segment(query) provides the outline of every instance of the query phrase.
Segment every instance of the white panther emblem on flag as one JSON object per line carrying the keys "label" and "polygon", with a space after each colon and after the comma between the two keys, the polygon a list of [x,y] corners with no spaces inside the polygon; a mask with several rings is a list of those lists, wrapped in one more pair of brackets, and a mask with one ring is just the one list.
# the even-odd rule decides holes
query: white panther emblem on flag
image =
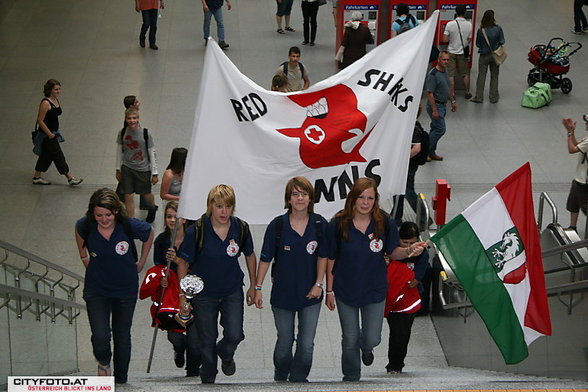
{"label": "white panther emblem on flag", "polygon": [[500,245],[492,251],[492,256],[496,259],[495,268],[502,269],[504,265],[507,261],[511,260],[521,253],[520,240],[517,234],[514,232],[509,231],[509,232],[504,233],[502,241]]}

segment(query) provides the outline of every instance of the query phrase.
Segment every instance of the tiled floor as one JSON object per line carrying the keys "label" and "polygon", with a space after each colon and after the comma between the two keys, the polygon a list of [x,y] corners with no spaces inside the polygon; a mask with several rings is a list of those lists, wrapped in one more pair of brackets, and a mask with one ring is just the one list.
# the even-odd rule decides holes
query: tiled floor
{"label": "tiled floor", "polygon": [[[205,48],[201,30],[202,11],[198,1],[168,2],[158,26],[158,51],[139,48],[137,40],[140,18],[129,1],[55,0],[3,0],[0,5],[0,119],[0,238],[83,274],[73,239],[73,224],[84,212],[89,196],[98,187],[114,185],[115,135],[122,121],[122,97],[136,93],[142,102],[140,122],[154,132],[161,167],[166,166],[172,148],[189,144]],[[530,65],[526,59],[529,47],[556,37],[588,43],[588,35],[572,35],[572,0],[479,0],[479,10],[493,8],[505,32],[509,57],[500,70],[500,103],[473,104],[459,96],[457,112],[447,115],[448,130],[437,151],[447,159],[425,165],[417,172],[417,188],[430,198],[435,178],[445,178],[453,188],[447,216],[454,216],[524,162],[531,161],[536,198],[541,191],[549,192],[559,209],[561,223],[568,224],[565,202],[576,159],[567,153],[565,132],[561,124],[562,117],[571,117],[581,123],[581,115],[587,112],[588,47],[572,57],[569,75],[575,87],[569,96],[555,90],[552,105],[536,111],[519,107]],[[233,10],[225,11],[226,39],[232,46],[226,53],[242,72],[258,84],[268,86],[276,66],[286,59],[288,47],[302,42],[300,4],[295,4],[291,24],[298,32],[279,35],[275,33],[274,0],[235,0]],[[52,167],[46,175],[55,185],[44,187],[30,185],[35,161],[30,140],[43,83],[48,78],[57,78],[63,84],[61,127],[68,141],[62,145],[73,173],[85,179],[81,187],[71,189]],[[271,355],[275,334],[270,310],[246,309],[246,339],[238,351],[244,367],[271,374]],[[333,61],[335,34],[329,5],[320,8],[317,47],[304,47],[302,57],[314,83],[336,72]],[[318,373],[340,378],[339,362],[340,338],[337,316],[324,309],[321,316],[315,363]],[[447,367],[438,343],[429,340],[435,333],[429,320],[421,320],[407,362],[409,366],[440,369]],[[151,331],[147,326],[147,303],[140,303],[136,313],[132,367],[137,371],[144,369]],[[94,370],[86,321],[80,319],[79,340],[82,370]],[[161,334],[155,364],[162,369],[171,368],[169,346]],[[384,343],[378,349],[372,376],[382,373],[385,350]],[[259,247],[264,227],[255,227],[256,243]],[[474,63],[472,79],[478,74]]]}

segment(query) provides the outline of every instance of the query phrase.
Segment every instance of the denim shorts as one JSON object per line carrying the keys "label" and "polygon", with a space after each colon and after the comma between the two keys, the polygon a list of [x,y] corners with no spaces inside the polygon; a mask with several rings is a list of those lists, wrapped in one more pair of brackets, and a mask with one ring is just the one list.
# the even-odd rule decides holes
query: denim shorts
{"label": "denim shorts", "polygon": [[277,11],[276,15],[279,16],[290,15],[293,3],[294,0],[276,0],[277,6]]}

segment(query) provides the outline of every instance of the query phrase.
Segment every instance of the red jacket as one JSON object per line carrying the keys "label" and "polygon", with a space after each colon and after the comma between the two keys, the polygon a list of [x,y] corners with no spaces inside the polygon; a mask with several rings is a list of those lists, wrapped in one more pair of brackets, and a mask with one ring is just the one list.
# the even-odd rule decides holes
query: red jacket
{"label": "red jacket", "polygon": [[139,293],[139,298],[144,299],[151,297],[153,303],[150,310],[152,319],[157,311],[157,317],[154,318],[155,322],[151,326],[158,327],[164,330],[169,330],[181,332],[186,331],[174,319],[175,314],[179,312],[179,282],[176,273],[172,270],[169,271],[168,280],[168,284],[162,299],[161,296],[162,292],[161,279],[165,277],[166,271],[166,266],[162,265],[156,265],[148,270],[141,285]]}
{"label": "red jacket", "polygon": [[421,301],[417,285],[411,289],[407,283],[415,278],[415,274],[413,270],[408,267],[405,263],[397,261],[391,261],[387,267],[387,274],[388,288],[384,316],[387,316],[390,312],[405,313],[414,313],[421,309]]}

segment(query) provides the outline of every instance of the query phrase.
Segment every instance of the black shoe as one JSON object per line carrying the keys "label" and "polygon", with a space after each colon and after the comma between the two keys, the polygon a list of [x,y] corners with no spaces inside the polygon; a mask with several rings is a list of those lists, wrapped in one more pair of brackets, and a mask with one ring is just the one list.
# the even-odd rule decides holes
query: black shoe
{"label": "black shoe", "polygon": [[307,45],[309,42],[305,40],[305,41],[302,42],[302,45]]}
{"label": "black shoe", "polygon": [[364,351],[361,356],[362,361],[365,366],[369,366],[373,364],[374,358],[374,356],[373,351],[372,351],[365,353]]}
{"label": "black shoe", "polygon": [[155,44],[151,44],[150,43],[149,48],[154,50],[158,50],[158,46]]}
{"label": "black shoe", "polygon": [[202,379],[201,377],[201,383],[204,384],[213,384],[215,383],[215,379],[213,378],[210,379],[206,378]]}
{"label": "black shoe", "polygon": [[235,374],[236,370],[236,365],[234,359],[230,358],[232,359],[226,360],[220,360],[222,361],[221,366],[222,372],[227,376],[231,376]]}
{"label": "black shoe", "polygon": [[148,213],[145,220],[148,223],[153,223],[155,219],[156,213],[158,209],[158,206],[153,206],[153,207],[149,209]]}
{"label": "black shoe", "polygon": [[181,368],[185,365],[185,359],[184,352],[180,352],[174,351],[174,360],[176,367]]}
{"label": "black shoe", "polygon": [[228,48],[229,48],[229,44],[224,41],[220,41],[219,44],[220,48],[224,50]]}
{"label": "black shoe", "polygon": [[140,39],[139,44],[141,48],[145,48],[146,44],[145,46],[145,40],[141,40]]}

